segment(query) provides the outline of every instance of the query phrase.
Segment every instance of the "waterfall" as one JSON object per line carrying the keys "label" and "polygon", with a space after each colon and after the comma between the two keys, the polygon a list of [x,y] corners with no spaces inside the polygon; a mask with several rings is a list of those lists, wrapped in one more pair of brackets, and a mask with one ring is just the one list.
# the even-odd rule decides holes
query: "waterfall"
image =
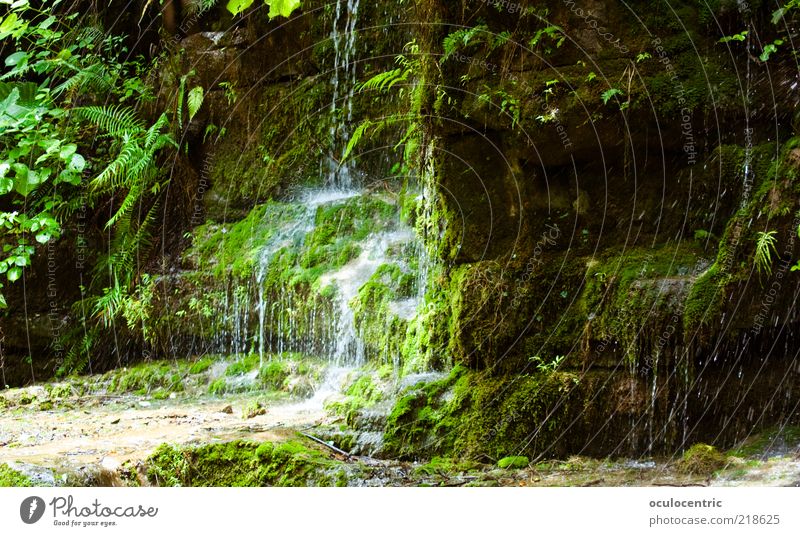
{"label": "waterfall", "polygon": [[[315,229],[315,221],[319,207],[333,208],[344,204],[351,198],[374,195],[357,188],[358,171],[352,161],[339,162],[352,136],[353,98],[357,84],[356,45],[359,0],[336,0],[331,36],[334,56],[331,83],[330,157],[324,174],[323,189],[302,191],[294,202],[298,207],[289,220],[269,221],[270,233],[261,248],[255,272],[254,312],[258,318],[257,326],[251,335],[252,349],[257,348],[262,364],[269,353],[297,352],[316,355],[330,362],[334,371],[341,376],[341,370],[364,364],[366,360],[365,342],[358,332],[354,304],[363,285],[368,282],[383,264],[393,263],[410,273],[411,265],[396,253],[401,246],[409,246],[411,254],[419,258],[416,280],[417,294],[390,303],[388,314],[407,321],[413,318],[423,298],[427,283],[428,265],[426,251],[412,229],[397,220],[382,228],[376,228],[355,243],[359,249],[358,254],[344,265],[320,275],[308,291],[298,291],[290,281],[277,285],[267,280],[271,267],[287,250],[300,251],[304,249],[306,239]],[[238,334],[247,336],[246,321],[244,330],[237,329]],[[233,345],[237,348],[247,346],[241,342]]]}
{"label": "waterfall", "polygon": [[[258,298],[256,309],[258,313],[258,350],[262,366],[265,353],[267,333],[266,328],[267,310],[269,306],[271,320],[276,318],[276,307],[291,310],[293,297],[291,290],[287,289],[277,302],[268,303],[264,292],[267,272],[275,254],[285,248],[300,248],[308,233],[313,230],[315,214],[318,207],[330,203],[340,202],[359,195],[358,191],[350,190],[326,189],[319,191],[309,191],[301,196],[301,211],[287,223],[278,227],[272,237],[262,248],[256,273],[256,282]],[[271,348],[281,353],[286,350],[283,332],[294,333],[292,327],[281,324],[287,316],[277,313],[278,335],[272,333]],[[291,348],[301,350],[310,350],[310,348]]]}
{"label": "waterfall", "polygon": [[334,64],[332,82],[331,124],[330,129],[331,147],[332,155],[329,160],[327,184],[334,187],[349,188],[353,186],[353,177],[355,170],[350,162],[341,162],[341,158],[350,140],[352,133],[351,127],[353,112],[353,96],[357,83],[357,72],[355,59],[356,51],[356,25],[358,16],[359,0],[337,0],[331,38],[334,50]]}
{"label": "waterfall", "polygon": [[751,106],[752,99],[751,92],[751,56],[752,38],[755,28],[752,22],[749,3],[743,0],[738,0],[738,7],[741,15],[746,18],[748,32],[746,38],[746,63],[744,105],[745,118],[744,141],[743,184],[742,196],[740,207],[743,208],[748,204],[754,179],[751,167],[753,136],[753,131],[750,126]]}

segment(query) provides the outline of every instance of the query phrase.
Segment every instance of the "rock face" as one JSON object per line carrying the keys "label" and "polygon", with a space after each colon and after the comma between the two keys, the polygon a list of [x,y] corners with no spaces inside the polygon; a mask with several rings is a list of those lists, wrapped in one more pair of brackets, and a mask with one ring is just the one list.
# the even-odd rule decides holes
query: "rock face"
{"label": "rock face", "polygon": [[[798,159],[794,148],[792,70],[779,59],[767,78],[765,65],[717,41],[745,27],[744,15],[726,3],[677,2],[668,7],[644,2],[519,2],[520,10],[504,9],[502,3],[422,0],[395,13],[380,2],[360,5],[354,56],[358,81],[397,67],[410,69],[409,78],[392,90],[356,93],[350,130],[366,119],[398,118],[361,142],[356,183],[395,195],[411,167],[420,196],[401,194],[392,205],[419,233],[430,256],[426,305],[409,323],[369,324],[369,316],[387,315],[382,287],[400,287],[398,280],[373,281],[357,319],[372,360],[398,363],[401,369],[437,368],[463,370],[452,382],[409,398],[388,420],[386,454],[411,457],[445,450],[491,455],[589,452],[612,454],[666,451],[695,440],[730,442],[762,426],[794,417],[797,396],[797,274],[788,268],[798,257]],[[131,350],[165,354],[231,350],[230,333],[258,325],[256,270],[249,242],[208,252],[213,241],[236,245],[230,234],[260,215],[270,200],[289,200],[297,190],[321,185],[330,166],[342,157],[331,133],[332,66],[340,52],[330,38],[337,16],[321,2],[304,0],[303,11],[287,21],[271,21],[257,11],[236,22],[216,10],[206,14],[189,35],[175,37],[173,60],[161,74],[157,108],[172,109],[178,85],[204,87],[205,104],[184,130],[188,151],[174,167],[175,235],[192,231],[194,244],[176,238],[167,244],[154,289],[152,339],[144,342],[131,335]],[[56,366],[43,287],[27,285],[28,309],[12,309],[3,320],[5,363],[31,352],[45,373]],[[319,274],[304,280],[289,270],[274,274],[273,288],[299,289],[292,311],[331,311],[330,297],[310,290]],[[778,242],[770,272],[754,269],[758,232],[775,231]],[[217,324],[234,301],[245,309],[241,326]],[[78,298],[75,272],[57,274],[74,289],[61,298],[61,311]],[[27,382],[26,367],[15,367],[10,383]],[[770,103],[754,114],[741,93],[748,86],[750,103]],[[36,266],[29,281],[44,281],[47,266]],[[309,342],[322,338],[312,327],[300,327]],[[456,439],[449,443],[430,441],[433,431]],[[120,359],[118,348],[102,359],[107,367]],[[69,252],[61,252],[59,264],[70,265]]]}

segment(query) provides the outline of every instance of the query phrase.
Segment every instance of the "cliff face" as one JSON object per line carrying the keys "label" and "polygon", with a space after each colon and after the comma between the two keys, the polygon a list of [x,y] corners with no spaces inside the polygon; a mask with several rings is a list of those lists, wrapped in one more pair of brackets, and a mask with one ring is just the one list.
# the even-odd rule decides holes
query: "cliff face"
{"label": "cliff face", "polygon": [[[735,2],[506,2],[419,0],[415,3],[361,3],[350,19],[327,4],[310,0],[289,20],[269,22],[261,9],[234,20],[217,7],[192,24],[188,35],[161,41],[171,58],[159,75],[157,108],[171,108],[180,82],[205,88],[205,105],[183,132],[188,150],[170,162],[174,190],[161,261],[151,290],[152,326],[147,338],[128,332],[129,355],[254,351],[268,337],[296,350],[325,354],[338,329],[317,319],[335,316],[336,303],[321,280],[359,257],[342,239],[363,250],[367,231],[414,228],[422,244],[407,267],[408,252],[387,256],[387,268],[360,288],[354,319],[367,361],[393,363],[400,372],[456,368],[448,384],[408,394],[389,419],[386,454],[409,455],[446,450],[497,455],[515,451],[618,453],[671,448],[697,439],[726,442],[795,414],[797,395],[797,274],[789,269],[798,257],[798,152],[793,123],[798,73],[788,53],[765,61],[755,56],[784,31],[770,22],[769,7],[754,4],[742,12]],[[315,205],[307,241],[287,247],[291,255],[264,262],[261,252],[307,203],[299,193],[340,180],[345,168],[359,194],[343,218]],[[47,356],[48,330],[23,341],[20,321],[38,312],[15,309],[4,326],[6,363],[30,346],[38,355]],[[773,232],[777,242],[767,270],[755,262],[759,237]],[[415,317],[391,316],[393,304],[416,294],[426,296]],[[347,143],[364,122],[370,122],[349,163],[342,162]],[[397,68],[394,83],[360,88],[357,84]],[[277,307],[282,313],[265,318],[263,303]],[[745,40],[719,41],[749,28]],[[351,22],[357,31],[352,41],[342,37]],[[97,359],[108,367],[118,352]],[[450,439],[431,442],[433,432]],[[12,381],[25,382],[25,369]]]}

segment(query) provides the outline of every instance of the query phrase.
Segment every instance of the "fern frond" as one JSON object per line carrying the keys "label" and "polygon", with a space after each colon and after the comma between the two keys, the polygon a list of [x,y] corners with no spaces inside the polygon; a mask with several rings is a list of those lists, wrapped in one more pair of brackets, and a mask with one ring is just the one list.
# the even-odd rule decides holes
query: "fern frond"
{"label": "fern frond", "polygon": [[355,147],[360,141],[365,134],[375,123],[369,120],[365,120],[355,130],[349,140],[342,157],[341,162],[345,162],[349,157]]}
{"label": "fern frond", "polygon": [[129,178],[126,173],[134,162],[141,162],[144,156],[144,152],[135,141],[130,141],[124,144],[116,158],[96,177],[91,181],[90,186],[94,191],[106,191],[123,186],[127,183]]}
{"label": "fern frond", "polygon": [[83,68],[67,63],[61,62],[64,65],[75,73],[54,89],[53,94],[58,95],[68,92],[86,89],[97,92],[105,92],[110,90],[113,86],[112,80],[105,65],[98,63]]}
{"label": "fern frond", "polygon": [[772,272],[772,263],[773,255],[777,255],[777,247],[776,249],[777,240],[775,236],[778,232],[774,231],[769,231],[767,232],[758,232],[756,242],[755,263],[759,274],[765,273],[769,276]]}
{"label": "fern frond", "polygon": [[204,98],[204,91],[202,86],[196,86],[189,91],[187,97],[187,102],[188,120],[191,121],[203,104]]}
{"label": "fern frond", "polygon": [[398,68],[392,70],[377,74],[359,86],[359,90],[374,90],[385,91],[390,89],[398,83],[406,81],[411,73],[410,70]]}
{"label": "fern frond", "polygon": [[140,200],[144,188],[141,182],[138,182],[131,186],[120,207],[108,221],[105,226],[106,230],[111,227],[124,217],[126,217]]}
{"label": "fern frond", "polygon": [[119,105],[117,106],[91,106],[75,108],[74,112],[78,117],[86,120],[94,124],[101,130],[114,137],[120,137],[124,135],[133,135],[144,131],[145,127],[136,115],[134,110],[125,106]]}

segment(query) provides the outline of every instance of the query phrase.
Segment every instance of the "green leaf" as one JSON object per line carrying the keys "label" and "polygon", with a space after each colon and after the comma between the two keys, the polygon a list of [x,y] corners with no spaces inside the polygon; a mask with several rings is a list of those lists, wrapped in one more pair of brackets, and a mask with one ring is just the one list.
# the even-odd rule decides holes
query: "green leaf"
{"label": "green leaf", "polygon": [[60,147],[59,157],[65,161],[75,153],[78,147],[74,144],[68,144]]}
{"label": "green leaf", "polygon": [[5,60],[5,65],[9,67],[14,67],[18,65],[22,60],[27,58],[28,54],[24,51],[18,51],[8,56]]}
{"label": "green leaf", "polygon": [[20,195],[27,196],[30,192],[34,190],[36,185],[40,184],[46,177],[42,176],[34,170],[30,170],[25,164],[20,163],[16,163],[12,166],[15,172],[14,188]]}
{"label": "green leaf", "polygon": [[234,15],[238,15],[239,14],[251,6],[254,0],[229,0],[226,7],[229,12]]}
{"label": "green leaf", "polygon": [[83,171],[86,163],[84,157],[79,154],[73,154],[70,159],[67,167],[69,171],[79,173]]}
{"label": "green leaf", "polygon": [[4,39],[7,35],[15,30],[18,24],[18,18],[15,13],[11,13],[3,19],[3,21],[0,25],[0,39]]}
{"label": "green leaf", "polygon": [[613,88],[606,91],[601,94],[601,98],[604,104],[607,104],[609,100],[615,96],[624,94],[621,90],[616,88]]}
{"label": "green leaf", "polygon": [[74,185],[79,185],[81,181],[81,176],[69,170],[64,169],[59,175],[56,180],[56,184],[61,183],[66,183]]}
{"label": "green leaf", "polygon": [[269,13],[269,17],[272,18],[279,16],[288,17],[301,5],[301,0],[265,0],[265,2],[269,4],[270,8]]}
{"label": "green leaf", "polygon": [[202,105],[204,98],[204,89],[200,86],[196,86],[189,91],[187,99],[187,105],[190,122],[199,110]]}
{"label": "green leaf", "polygon": [[0,308],[7,308],[7,303],[3,295],[1,293],[0,295]]}
{"label": "green leaf", "polygon": [[0,115],[6,114],[13,115],[8,112],[17,102],[19,99],[19,91],[17,88],[13,88],[6,98],[0,103]]}
{"label": "green leaf", "polygon": [[52,237],[51,233],[46,232],[42,232],[35,235],[35,240],[41,244],[44,244],[48,242]]}
{"label": "green leaf", "polygon": [[749,32],[746,30],[736,34],[729,36],[722,37],[719,41],[719,43],[727,43],[733,41],[744,41]]}
{"label": "green leaf", "polygon": [[22,269],[18,267],[15,266],[10,268],[9,269],[6,275],[7,275],[7,279],[11,282],[13,282],[19,279],[22,274]]}

